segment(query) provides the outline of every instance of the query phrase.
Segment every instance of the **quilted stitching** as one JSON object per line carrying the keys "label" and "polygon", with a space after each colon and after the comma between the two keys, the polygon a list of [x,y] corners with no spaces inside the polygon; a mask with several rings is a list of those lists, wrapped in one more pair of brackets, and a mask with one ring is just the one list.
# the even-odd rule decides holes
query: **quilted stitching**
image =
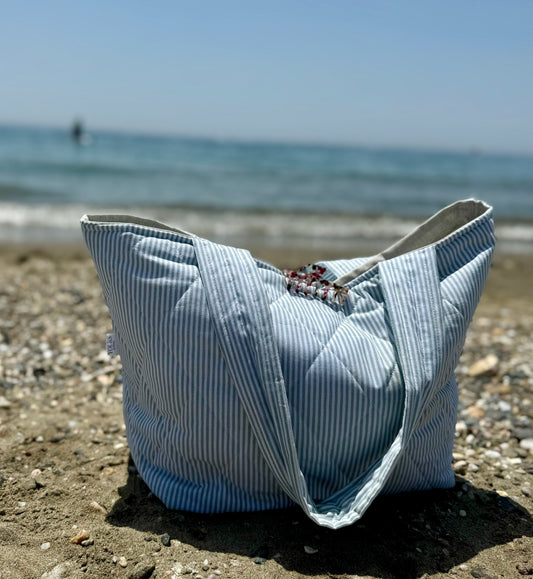
{"label": "quilted stitching", "polygon": [[[251,364],[269,350],[252,324],[274,322],[275,355],[281,356],[297,436],[299,460],[309,470],[312,495],[321,498],[348,482],[345,488],[312,509],[301,482],[285,446],[290,441],[276,423],[254,431],[244,408],[255,395],[244,375],[238,378],[250,397],[247,402],[237,397],[235,379],[229,371],[232,359],[221,358],[223,349],[211,333],[208,341],[194,341],[217,319],[207,317],[204,282],[189,277],[191,267],[202,266],[195,257],[196,239],[187,239],[171,231],[134,224],[103,225],[85,222],[84,235],[95,261],[112,317],[123,340],[126,420],[131,451],[151,489],[170,507],[209,512],[271,508],[289,505],[284,489],[319,523],[336,528],[358,519],[381,489],[403,490],[448,484],[451,471],[446,447],[439,447],[439,441],[453,434],[453,398],[457,386],[439,383],[452,371],[466,326],[463,311],[472,312],[490,262],[493,237],[490,209],[435,247],[444,286],[459,287],[460,308],[445,291],[432,293],[432,307],[444,307],[447,326],[453,330],[442,346],[433,328],[410,331],[432,322],[432,312],[415,310],[402,322],[402,312],[384,311],[379,292],[383,282],[376,266],[350,282],[349,298],[341,309],[287,293],[280,270],[256,260],[254,267],[263,280],[254,307],[265,307],[267,318],[259,311],[242,320],[252,342],[241,344],[252,353]],[[427,283],[412,267],[428,253],[417,252],[386,265],[389,303],[402,304],[399,294],[424,301],[425,295],[417,289]],[[396,433],[379,425],[398,424],[403,405],[397,401],[406,372],[419,382],[422,366],[435,380],[413,405],[411,382],[404,413],[424,404],[418,422],[404,417],[404,425],[389,450],[364,473],[378,448],[383,453]],[[285,464],[276,466],[255,439],[272,430]],[[253,382],[259,402],[284,404],[283,397],[262,396],[260,390],[279,386],[267,371],[264,384]],[[324,263],[337,278],[364,260],[358,259]],[[351,389],[352,402],[343,404],[341,396],[328,396],[328,383]],[[275,405],[267,415],[278,422],[288,410]],[[428,356],[448,356],[447,360],[415,360],[423,345]],[[324,419],[313,424],[306,421],[308,410],[325,413]],[[179,332],[188,327],[181,339],[174,334],[165,342],[165,332]],[[432,468],[425,460],[430,455],[443,463]],[[351,445],[358,452],[347,461],[344,453]],[[124,251],[134,240],[141,238],[134,251]],[[403,287],[397,284],[407,263]],[[364,359],[361,371],[352,355]],[[151,335],[154,343],[143,344],[143,336]],[[144,381],[138,383],[139,361]],[[443,404],[446,409],[445,421],[439,411]],[[400,349],[396,340],[408,340]],[[113,268],[120,263],[120,276]],[[172,301],[172,292],[181,294]]]}

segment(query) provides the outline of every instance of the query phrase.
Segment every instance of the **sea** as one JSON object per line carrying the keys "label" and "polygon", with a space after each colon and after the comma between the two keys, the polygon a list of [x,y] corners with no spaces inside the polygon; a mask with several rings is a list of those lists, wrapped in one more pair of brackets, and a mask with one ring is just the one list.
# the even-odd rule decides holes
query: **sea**
{"label": "sea", "polygon": [[118,213],[150,218],[219,241],[246,246],[261,244],[276,246],[321,246],[359,249],[367,245],[385,247],[440,209],[454,201],[469,198],[481,199],[494,207],[498,245],[508,252],[533,253],[533,156],[472,151],[444,151],[317,144],[258,142],[97,131],[88,132],[78,141],[73,140],[68,127],[57,129],[0,125],[0,242],[81,242],[79,219],[84,214]]}

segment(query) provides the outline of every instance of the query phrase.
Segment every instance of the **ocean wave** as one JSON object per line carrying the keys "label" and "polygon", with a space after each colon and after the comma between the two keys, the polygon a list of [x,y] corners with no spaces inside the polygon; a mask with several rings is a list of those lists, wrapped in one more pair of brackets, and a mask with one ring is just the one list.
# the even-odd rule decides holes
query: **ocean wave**
{"label": "ocean wave", "polygon": [[[23,241],[42,242],[62,240],[81,240],[79,220],[83,214],[129,214],[157,220],[171,226],[220,242],[245,246],[257,245],[302,247],[316,246],[332,248],[356,247],[360,245],[383,248],[410,232],[420,223],[420,219],[372,215],[287,212],[222,210],[213,208],[201,209],[186,207],[147,207],[133,206],[116,208],[81,205],[68,205],[60,208],[56,205],[35,205],[0,202],[0,241]],[[521,253],[533,253],[533,222],[508,222],[497,222],[496,231],[498,242],[503,249]]]}
{"label": "ocean wave", "polygon": [[268,180],[295,185],[324,184],[331,188],[339,184],[354,184],[363,183],[399,187],[408,186],[466,190],[474,188],[495,191],[533,191],[533,179],[525,177],[495,176],[438,172],[410,171],[398,169],[373,171],[366,169],[359,170],[321,167],[315,170],[308,168],[301,170],[293,166],[263,166],[257,163],[253,165],[227,163],[219,166],[213,162],[206,166],[182,163],[175,159],[170,162],[140,160],[136,163],[131,161],[117,162],[90,162],[73,159],[69,161],[46,160],[4,159],[0,161],[0,174],[27,175],[41,175],[45,180],[48,175],[74,176],[98,178],[111,178],[116,177],[129,178],[146,177],[151,178],[155,176],[182,180],[193,179],[215,180],[219,178],[228,178],[234,180]]}
{"label": "ocean wave", "polygon": [[75,162],[71,162],[48,160],[8,160],[0,161],[0,171],[6,171],[15,174],[41,174],[44,176],[51,174],[91,176],[134,176],[151,172],[149,167],[141,167],[130,164],[123,164]]}
{"label": "ocean wave", "polygon": [[[470,197],[482,198],[492,205],[499,218],[533,218],[533,165],[528,157],[444,152],[270,143],[233,142],[202,139],[94,132],[91,146],[79,147],[72,142],[67,131],[14,127],[0,127],[0,202],[35,206],[56,205],[55,211],[69,216],[72,207],[87,205],[104,207],[104,212],[117,209],[123,213],[128,205],[146,212],[156,205],[165,218],[169,212],[168,207],[182,215],[184,207],[194,205],[195,210],[221,212],[227,217],[229,208],[247,217],[247,228],[254,221],[253,214],[262,211],[280,212],[291,217],[291,225],[298,230],[297,212],[329,213],[380,216],[385,212],[408,219],[415,215],[423,217],[458,199]],[[31,215],[31,209],[19,209],[15,213]],[[240,227],[240,223],[231,223],[228,227],[232,232]],[[358,228],[364,232],[367,223],[361,218]],[[307,226],[303,225],[300,235],[306,235]],[[342,231],[343,221],[334,224]],[[276,230],[274,221],[268,226]]]}

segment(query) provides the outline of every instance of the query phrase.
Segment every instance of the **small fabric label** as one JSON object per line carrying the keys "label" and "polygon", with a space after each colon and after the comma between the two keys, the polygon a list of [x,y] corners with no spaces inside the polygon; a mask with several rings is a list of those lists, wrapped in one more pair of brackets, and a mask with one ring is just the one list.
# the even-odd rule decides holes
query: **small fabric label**
{"label": "small fabric label", "polygon": [[115,355],[117,354],[116,345],[116,341],[115,334],[113,333],[110,333],[106,334],[106,351],[108,355]]}

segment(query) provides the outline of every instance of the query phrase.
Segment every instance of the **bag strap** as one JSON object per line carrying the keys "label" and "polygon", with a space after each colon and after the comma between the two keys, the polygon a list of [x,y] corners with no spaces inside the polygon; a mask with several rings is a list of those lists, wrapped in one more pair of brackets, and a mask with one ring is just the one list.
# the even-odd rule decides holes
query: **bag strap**
{"label": "bag strap", "polygon": [[195,237],[193,241],[210,314],[226,364],[263,456],[281,488],[295,503],[299,504],[310,518],[322,526],[338,528],[351,524],[360,518],[383,487],[408,441],[418,418],[431,394],[428,390],[432,384],[442,382],[443,316],[435,251],[432,246],[379,264],[379,274],[387,314],[395,340],[398,362],[405,386],[405,399],[401,427],[390,447],[366,472],[327,499],[316,504],[310,495],[298,458],[283,375],[274,336],[269,306],[264,285],[256,262],[247,251],[220,245]]}

